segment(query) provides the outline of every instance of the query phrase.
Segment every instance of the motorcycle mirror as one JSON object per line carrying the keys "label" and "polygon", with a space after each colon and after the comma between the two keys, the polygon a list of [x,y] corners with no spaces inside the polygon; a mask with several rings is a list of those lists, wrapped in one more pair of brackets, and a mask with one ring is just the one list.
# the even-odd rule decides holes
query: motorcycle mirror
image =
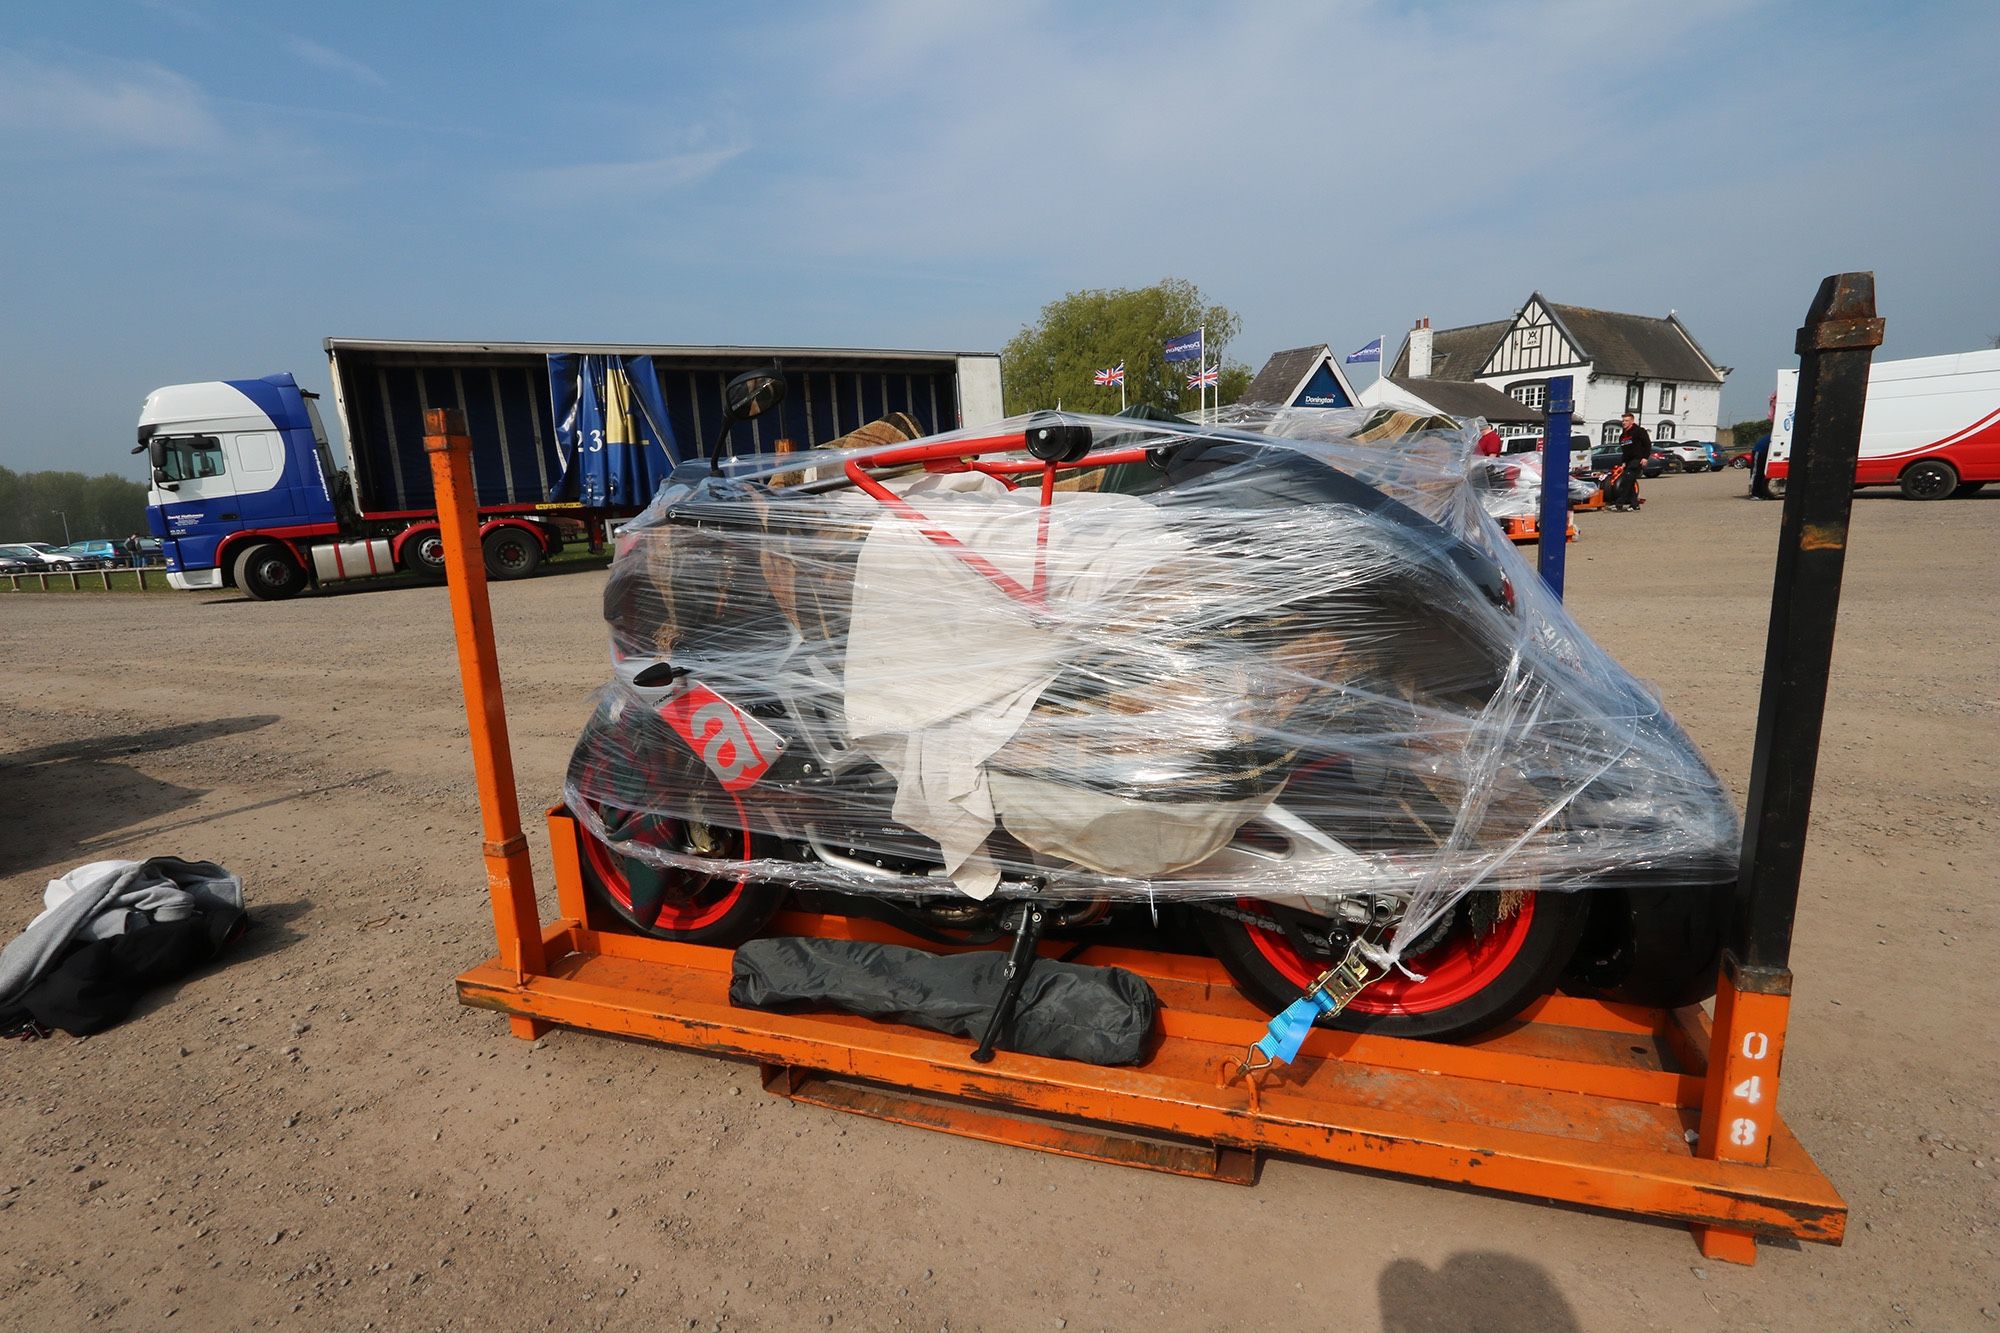
{"label": "motorcycle mirror", "polygon": [[737,422],[756,418],[781,403],[787,393],[781,367],[774,363],[769,366],[740,374],[729,381],[724,390],[726,412],[709,453],[711,474],[719,475],[722,451],[731,430]]}
{"label": "motorcycle mirror", "polygon": [[777,364],[748,372],[731,379],[725,387],[725,401],[729,417],[732,421],[753,419],[781,403],[786,396],[786,383]]}

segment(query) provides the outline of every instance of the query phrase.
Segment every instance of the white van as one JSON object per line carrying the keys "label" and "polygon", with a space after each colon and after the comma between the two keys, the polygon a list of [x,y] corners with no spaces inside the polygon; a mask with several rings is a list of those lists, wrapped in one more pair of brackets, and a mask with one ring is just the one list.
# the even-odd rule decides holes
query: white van
{"label": "white van", "polygon": [[[1973,494],[2000,477],[2000,349],[1942,356],[1875,362],[1871,367],[1855,486],[1896,484],[1907,498],[1924,500]],[[1793,437],[1798,371],[1782,370],[1778,373],[1774,423],[1765,470],[1774,494],[1782,494]]]}

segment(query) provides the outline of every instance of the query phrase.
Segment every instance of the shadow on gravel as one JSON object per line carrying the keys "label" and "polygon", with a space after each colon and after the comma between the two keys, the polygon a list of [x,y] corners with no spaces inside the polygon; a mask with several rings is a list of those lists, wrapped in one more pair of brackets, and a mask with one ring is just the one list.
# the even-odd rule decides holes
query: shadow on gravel
{"label": "shadow on gravel", "polygon": [[1580,1333],[1581,1325],[1569,1304],[1542,1266],[1510,1255],[1487,1252],[1455,1253],[1434,1271],[1417,1260],[1399,1260],[1385,1267],[1377,1281],[1383,1333],[1458,1333],[1470,1329],[1511,1333],[1516,1330],[1544,1333]]}
{"label": "shadow on gravel", "polygon": [[10,874],[25,866],[62,862],[66,868],[100,858],[86,849],[102,846],[108,835],[169,816],[206,794],[149,776],[121,761],[126,758],[262,729],[279,720],[276,715],[252,715],[182,724],[136,733],[43,745],[0,757],[0,809],[8,812],[5,837],[0,839],[0,874]]}
{"label": "shadow on gravel", "polygon": [[133,1008],[125,1022],[135,1022],[152,1013],[168,1006],[185,986],[199,983],[206,977],[251,960],[280,952],[304,938],[302,933],[290,928],[290,924],[314,910],[310,903],[303,900],[265,904],[257,902],[255,881],[246,881],[244,890],[251,926],[234,947],[227,948],[214,961],[170,984],[148,991]]}

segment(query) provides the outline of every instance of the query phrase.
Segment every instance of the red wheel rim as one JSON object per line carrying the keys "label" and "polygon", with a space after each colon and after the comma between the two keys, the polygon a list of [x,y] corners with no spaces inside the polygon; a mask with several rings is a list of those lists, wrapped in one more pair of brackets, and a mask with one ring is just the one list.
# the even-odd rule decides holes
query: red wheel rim
{"label": "red wheel rim", "polygon": [[[707,876],[711,881],[721,880],[726,886],[714,899],[706,898],[706,887],[683,899],[670,895],[662,899],[650,927],[680,933],[692,932],[719,922],[736,906],[750,882],[748,871],[739,873],[731,880],[723,876]],[[583,836],[584,854],[600,883],[631,916],[638,917],[625,867],[627,859],[598,838],[587,833]],[[722,829],[710,826],[722,841],[736,840],[736,858],[747,863],[751,858],[750,835],[740,826],[746,821],[740,802],[731,794],[740,823],[736,829]],[[663,868],[663,873],[696,873]],[[675,828],[681,828],[683,821],[670,821]]]}
{"label": "red wheel rim", "polygon": [[[1349,1011],[1372,1015],[1427,1014],[1464,1002],[1498,978],[1519,954],[1534,918],[1535,895],[1527,894],[1514,914],[1497,922],[1481,937],[1473,938],[1462,919],[1455,922],[1443,940],[1422,954],[1405,957],[1408,968],[1426,978],[1420,983],[1398,972],[1372,984],[1349,1004]],[[1302,991],[1315,981],[1324,969],[1303,958],[1282,934],[1246,924],[1247,934],[1261,956]],[[1252,900],[1240,899],[1238,907],[1255,913],[1261,906]]]}

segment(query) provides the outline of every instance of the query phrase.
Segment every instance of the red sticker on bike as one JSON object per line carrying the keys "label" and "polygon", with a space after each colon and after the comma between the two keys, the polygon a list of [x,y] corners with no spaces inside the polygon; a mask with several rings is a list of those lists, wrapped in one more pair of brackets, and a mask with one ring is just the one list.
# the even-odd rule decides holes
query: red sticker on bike
{"label": "red sticker on bike", "polygon": [[755,784],[782,754],[785,744],[776,733],[705,686],[692,684],[657,709],[659,714],[698,755],[728,791],[737,792]]}

